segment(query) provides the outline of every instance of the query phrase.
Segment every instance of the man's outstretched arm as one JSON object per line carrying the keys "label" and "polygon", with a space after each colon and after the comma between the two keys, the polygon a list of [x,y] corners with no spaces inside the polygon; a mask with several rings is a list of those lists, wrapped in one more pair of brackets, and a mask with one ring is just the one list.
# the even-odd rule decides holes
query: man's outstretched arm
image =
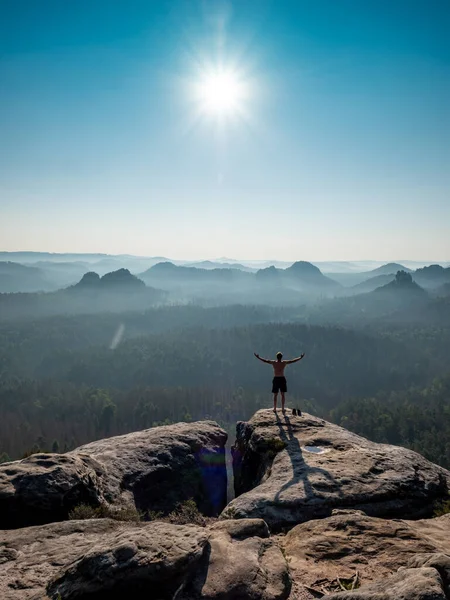
{"label": "man's outstretched arm", "polygon": [[254,353],[255,357],[261,361],[265,363],[272,364],[273,361],[266,359],[263,358],[258,355],[260,354]]}
{"label": "man's outstretched arm", "polygon": [[286,365],[287,364],[291,364],[300,361],[305,355],[305,353],[304,353],[300,355],[302,356],[293,359],[284,361]]}

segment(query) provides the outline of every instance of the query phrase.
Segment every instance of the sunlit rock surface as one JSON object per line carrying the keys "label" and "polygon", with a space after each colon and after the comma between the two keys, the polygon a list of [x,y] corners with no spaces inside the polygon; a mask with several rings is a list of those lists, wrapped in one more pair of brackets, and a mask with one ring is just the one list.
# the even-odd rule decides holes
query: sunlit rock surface
{"label": "sunlit rock surface", "polygon": [[[412,521],[369,517],[360,511],[336,510],[331,517],[314,520],[298,525],[289,531],[286,536],[280,536],[279,540],[289,564],[292,577],[296,588],[330,592],[340,588],[338,580],[352,582],[356,576],[358,585],[366,585],[383,579],[395,573],[399,568],[441,565],[440,572],[444,575],[445,569],[442,565],[446,555],[450,556],[450,514],[435,518]],[[450,558],[447,558],[448,568],[448,580],[450,584]]]}
{"label": "sunlit rock surface", "polygon": [[201,512],[207,515],[219,514],[226,502],[226,487],[225,446],[227,434],[212,420],[193,423],[182,423],[154,428],[92,442],[66,454],[37,454],[25,459],[0,465],[0,529],[12,528],[66,519],[73,508],[82,503],[96,506],[103,504],[114,507],[134,508],[141,512],[152,511],[169,512],[180,502],[193,498]]}
{"label": "sunlit rock surface", "polygon": [[414,518],[431,516],[436,502],[448,497],[450,486],[450,472],[428,461],[417,453],[401,447],[375,443],[319,418],[306,414],[300,417],[261,409],[247,422],[237,423],[237,437],[233,453],[236,498],[227,506],[222,515],[227,518],[263,518],[272,530],[279,530],[313,519],[330,516],[334,508],[350,508],[359,509],[372,516]]}

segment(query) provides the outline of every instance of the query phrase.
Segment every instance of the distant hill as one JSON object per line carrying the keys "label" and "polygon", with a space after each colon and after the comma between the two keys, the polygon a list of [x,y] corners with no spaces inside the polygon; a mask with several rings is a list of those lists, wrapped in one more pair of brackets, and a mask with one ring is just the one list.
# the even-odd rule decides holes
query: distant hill
{"label": "distant hill", "polygon": [[298,288],[299,290],[310,291],[314,289],[319,292],[325,289],[334,290],[340,288],[339,284],[330,278],[323,275],[319,268],[308,262],[304,261],[298,261],[283,270],[272,266],[256,271],[256,279],[260,282],[269,285],[273,285]]}
{"label": "distant hill", "polygon": [[218,268],[206,269],[190,266],[176,265],[171,262],[160,262],[139,275],[144,281],[151,280],[158,278],[172,279],[175,281],[197,281],[228,280],[233,278],[246,277],[251,275],[236,268]]}
{"label": "distant hill", "polygon": [[[394,276],[392,281],[369,292],[350,295],[346,297],[340,297],[325,301],[314,306],[309,310],[308,319],[310,323],[331,323],[354,327],[356,325],[368,324],[372,326],[376,323],[419,323],[422,319],[421,315],[428,308],[431,300],[428,293],[414,282],[411,274],[401,270]],[[378,279],[386,276],[382,275],[372,279]],[[433,310],[433,314],[437,313]]]}
{"label": "distant hill", "polygon": [[281,281],[283,270],[277,268],[272,266],[265,268],[261,269],[256,272],[256,279],[261,282],[265,283],[269,283],[278,285]]}
{"label": "distant hill", "polygon": [[414,277],[415,281],[425,288],[430,289],[437,288],[446,283],[450,283],[450,267],[445,268],[436,264],[417,269],[414,273]]}
{"label": "distant hill", "polygon": [[[88,253],[84,254],[70,253],[28,252],[0,252],[0,261],[11,261],[23,264],[42,267],[47,272],[53,269],[58,270],[56,278],[56,282],[61,285],[68,285],[75,282],[78,276],[80,277],[85,272],[90,269],[95,271],[102,275],[108,272],[122,268],[126,268],[135,273],[140,272],[159,262],[166,261],[169,259],[162,257],[144,257],[124,254],[118,255],[113,255],[98,253]],[[75,279],[68,279],[69,271],[75,269],[69,265],[78,265],[84,266],[84,270],[76,275]]]}
{"label": "distant hill", "polygon": [[403,271],[408,273],[413,272],[409,268],[397,263],[388,263],[381,266],[365,274],[371,274],[372,276],[383,275],[388,275],[395,274],[399,271]]}
{"label": "distant hill", "polygon": [[304,261],[297,261],[291,266],[284,270],[283,279],[292,283],[306,285],[309,287],[316,287],[332,289],[339,289],[341,285],[334,280],[324,275],[319,268],[308,262]]}
{"label": "distant hill", "polygon": [[[392,279],[398,271],[402,270],[406,272],[411,272],[411,270],[397,263],[387,263],[369,271],[353,272],[346,272],[342,273],[336,272],[328,273],[328,276],[332,279],[347,287],[355,288],[356,286],[372,279],[375,277],[383,275],[391,275]],[[371,284],[368,284],[367,288],[362,287],[360,291],[371,291],[374,289]]]}
{"label": "distant hill", "polygon": [[131,274],[129,270],[123,268],[116,271],[110,272],[101,277],[95,272],[87,272],[78,283],[70,288],[68,289],[85,290],[125,291],[146,288],[144,281]]}
{"label": "distant hill", "polygon": [[9,261],[4,261],[0,263],[0,293],[6,293],[25,292],[48,291],[56,288],[55,287],[42,269]]}
{"label": "distant hill", "polygon": [[[173,299],[215,301],[222,303],[230,302],[259,304],[263,303],[274,304],[298,302],[305,298],[330,295],[340,288],[339,284],[324,276],[319,269],[310,263],[300,261],[285,269],[278,269],[272,266],[253,273],[234,268],[222,268],[204,269],[193,267],[176,265],[170,262],[159,263],[139,275],[145,283],[171,292]],[[279,290],[283,290],[282,296]]]}
{"label": "distant hill", "polygon": [[215,269],[235,269],[243,271],[252,272],[255,270],[250,267],[246,266],[239,263],[216,262],[207,260],[190,263],[187,263],[181,266],[210,270]]}
{"label": "distant hill", "polygon": [[370,292],[375,290],[381,286],[388,284],[393,281],[395,276],[392,274],[381,274],[366,280],[350,288],[353,293],[361,293]]}
{"label": "distant hill", "polygon": [[65,289],[47,293],[32,293],[0,294],[0,320],[9,320],[27,317],[44,317],[65,314],[91,314],[109,312],[113,313],[136,310],[144,310],[165,301],[167,296],[164,291],[146,286],[145,283],[125,269],[120,269],[100,277],[96,272],[87,272],[78,283]]}
{"label": "distant hill", "polygon": [[411,274],[403,270],[397,272],[394,280],[387,284],[377,288],[373,293],[376,294],[402,294],[405,296],[427,297],[427,292],[414,281]]}
{"label": "distant hill", "polygon": [[59,289],[75,283],[85,273],[90,269],[90,262],[74,261],[67,262],[57,261],[38,261],[33,263],[28,263],[28,266],[38,267],[44,273],[46,278],[52,283],[52,289]]}

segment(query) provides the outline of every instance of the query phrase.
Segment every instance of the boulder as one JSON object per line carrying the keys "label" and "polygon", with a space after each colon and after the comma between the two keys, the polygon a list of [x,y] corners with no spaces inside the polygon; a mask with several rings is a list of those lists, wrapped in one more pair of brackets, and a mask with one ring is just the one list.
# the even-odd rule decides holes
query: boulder
{"label": "boulder", "polygon": [[272,530],[281,530],[309,520],[330,516],[334,508],[351,508],[364,511],[370,516],[415,518],[431,516],[436,502],[447,498],[450,490],[450,472],[430,462],[415,452],[397,446],[375,443],[319,418],[306,414],[300,417],[261,409],[249,421],[237,423],[237,440],[232,450],[236,497],[221,514],[225,518],[263,518]]}
{"label": "boulder", "polygon": [[0,599],[5,600],[39,600],[48,598],[59,600],[111,597],[111,590],[117,593],[117,597],[127,594],[138,599],[142,587],[152,591],[152,598],[171,599],[176,591],[197,567],[203,557],[207,544],[206,529],[191,525],[183,526],[157,522],[144,524],[119,522],[108,519],[70,521],[14,530],[0,531]]}
{"label": "boulder", "polygon": [[372,583],[390,576],[400,568],[413,567],[432,567],[438,570],[447,586],[450,581],[450,549],[450,514],[426,520],[409,521],[396,519],[390,520],[370,517],[359,511],[336,510],[330,518],[314,520],[298,525],[289,531],[285,537],[280,537],[280,544],[289,563],[292,577],[298,590],[303,588],[318,592],[340,590],[338,579],[351,583],[357,575],[357,582],[361,585]]}
{"label": "boulder", "polygon": [[375,583],[364,586],[357,590],[332,594],[325,596],[326,600],[448,600],[444,592],[441,578],[436,569],[423,567],[415,569],[406,569]]}
{"label": "boulder", "polygon": [[179,503],[191,498],[195,500],[200,511],[207,515],[216,515],[225,507],[227,483],[224,448],[228,435],[213,421],[201,421],[194,423],[183,423],[155,428],[92,442],[66,454],[36,454],[26,459],[0,464],[0,528],[14,528],[66,519],[73,508],[82,503],[98,506],[103,504],[111,507],[132,508],[140,512],[153,511],[169,512]]}
{"label": "boulder", "polygon": [[175,525],[159,522],[153,522],[146,525],[122,531],[114,531],[98,540],[93,547],[71,564],[61,570],[47,585],[47,594],[53,600],[75,600],[91,597],[97,600],[115,597],[150,597],[160,600],[171,600],[177,592],[183,588],[191,573],[199,567],[207,542],[206,530],[192,525]]}
{"label": "boulder", "polygon": [[210,527],[209,536],[208,562],[203,569],[199,571],[191,584],[187,586],[179,600],[232,600],[236,599],[257,600],[283,600],[289,597],[291,585],[287,562],[275,541],[270,539],[267,525],[260,519],[232,520],[220,522]]}
{"label": "boulder", "polygon": [[[450,599],[450,551],[447,551],[447,554],[440,553],[434,554],[431,553],[427,554],[418,554],[412,557],[408,563],[408,567],[418,568],[419,567],[431,567],[437,570],[442,578],[444,591]],[[450,547],[449,537],[450,539],[450,515],[446,515],[448,516],[446,532],[447,538],[447,547]]]}
{"label": "boulder", "polygon": [[84,503],[98,506],[103,500],[102,483],[105,473],[101,465],[87,456],[48,454],[35,454],[26,459],[0,464],[0,527],[5,529],[66,519],[69,512],[76,505]]}

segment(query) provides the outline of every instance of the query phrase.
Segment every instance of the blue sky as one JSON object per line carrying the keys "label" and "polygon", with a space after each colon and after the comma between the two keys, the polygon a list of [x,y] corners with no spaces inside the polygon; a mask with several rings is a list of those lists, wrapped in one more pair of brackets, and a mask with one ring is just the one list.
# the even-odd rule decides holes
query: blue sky
{"label": "blue sky", "polygon": [[[450,3],[446,0],[241,0],[237,2],[176,0],[0,0],[0,249],[124,253],[192,259],[219,257],[303,260],[399,259],[450,260]],[[191,91],[204,67],[220,63],[239,71],[249,91],[244,114],[231,115],[224,123],[199,112]]]}

